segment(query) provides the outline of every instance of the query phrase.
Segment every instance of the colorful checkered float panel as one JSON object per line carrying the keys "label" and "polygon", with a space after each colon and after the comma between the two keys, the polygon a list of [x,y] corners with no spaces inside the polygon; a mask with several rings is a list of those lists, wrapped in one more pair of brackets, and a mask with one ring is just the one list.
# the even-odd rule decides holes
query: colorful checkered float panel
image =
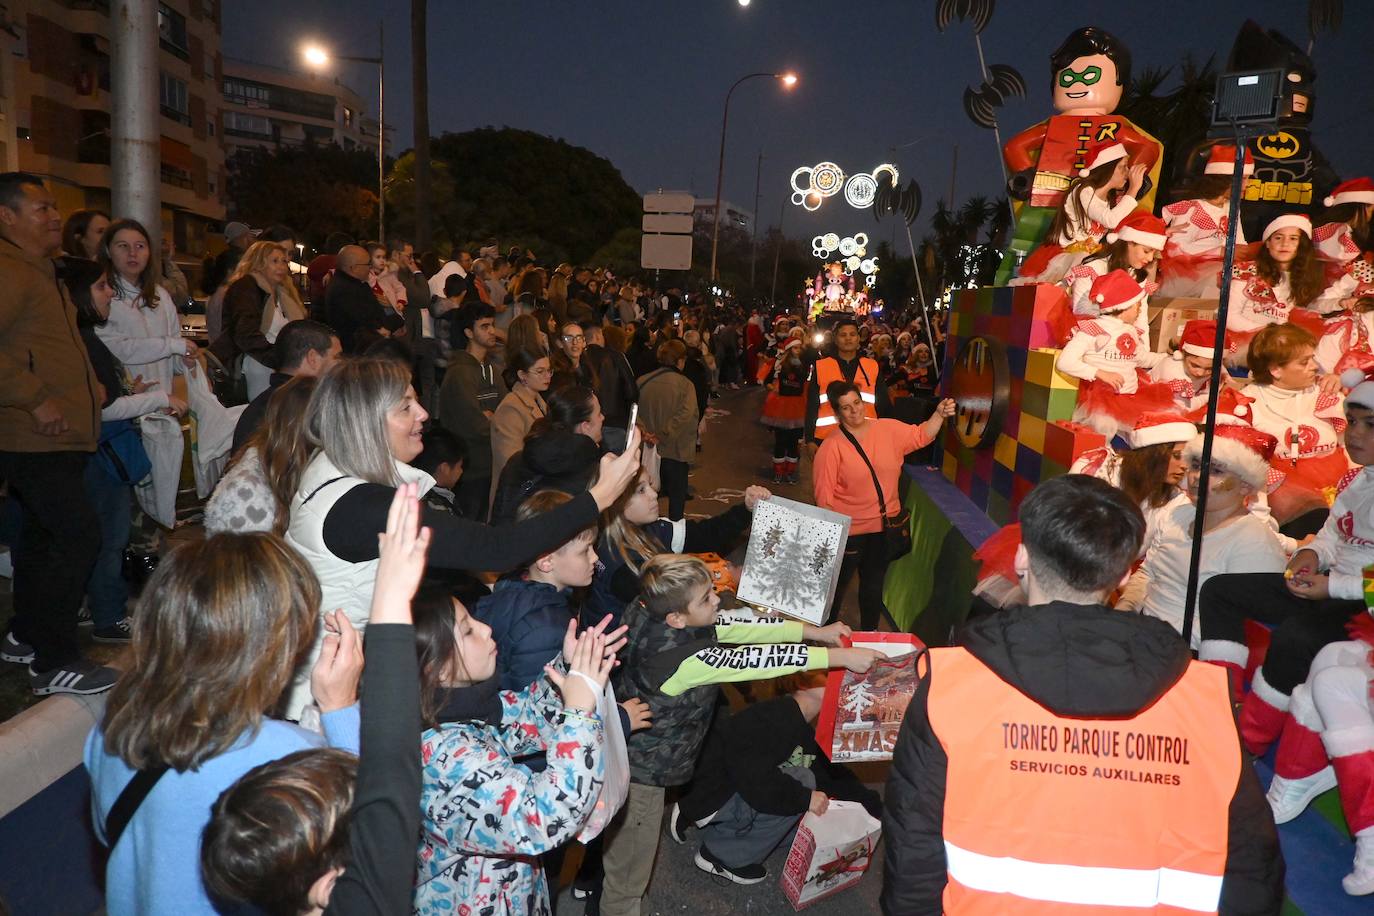
{"label": "colorful checkered float panel", "polygon": [[1015,521],[1019,504],[1037,483],[1066,472],[1081,453],[1106,444],[1101,434],[1070,422],[1077,401],[1078,381],[1055,370],[1056,345],[1068,316],[1067,296],[1059,287],[1042,285],[987,288],[958,292],[950,317],[944,374],[948,394],[959,402],[960,413],[946,429],[941,471],[992,520],[1000,525]]}

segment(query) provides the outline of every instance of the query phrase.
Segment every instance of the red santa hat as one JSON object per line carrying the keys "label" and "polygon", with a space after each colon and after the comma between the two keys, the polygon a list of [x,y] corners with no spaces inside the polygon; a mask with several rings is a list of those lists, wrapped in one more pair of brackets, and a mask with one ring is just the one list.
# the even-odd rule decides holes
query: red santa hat
{"label": "red santa hat", "polygon": [[785,352],[790,349],[802,347],[802,341],[800,336],[795,336],[789,335],[787,339],[783,342],[782,349]]}
{"label": "red santa hat", "polygon": [[[1219,424],[1215,429],[1212,447],[1212,458],[1257,491],[1267,490],[1271,471],[1270,463],[1278,444],[1276,437],[1250,426],[1241,424]],[[1202,454],[1204,435],[1198,434],[1184,449],[1184,459],[1190,461],[1198,460]]]}
{"label": "red santa hat", "polygon": [[[1225,425],[1250,425],[1253,415],[1250,405],[1255,399],[1241,393],[1232,387],[1227,386],[1222,388],[1218,398],[1216,421],[1218,427]],[[1188,414],[1189,419],[1198,424],[1206,423],[1206,405],[1204,404]]]}
{"label": "red santa hat", "polygon": [[1139,244],[1158,250],[1163,250],[1167,239],[1167,230],[1163,220],[1146,211],[1135,211],[1122,220],[1115,230],[1107,234],[1106,239],[1108,243],[1114,243],[1119,239]]}
{"label": "red santa hat", "polygon": [[1116,269],[1100,277],[1093,283],[1090,293],[1090,301],[1097,309],[1099,314],[1110,314],[1124,310],[1144,299],[1146,295],[1144,288],[1123,269]]}
{"label": "red santa hat", "polygon": [[1374,181],[1366,177],[1361,177],[1344,182],[1337,186],[1330,195],[1324,199],[1324,206],[1333,207],[1344,204],[1354,203],[1369,204],[1374,203]]}
{"label": "red santa hat", "polygon": [[[1236,150],[1235,146],[1229,145],[1212,146],[1204,170],[1204,174],[1233,175]],[[1255,167],[1254,158],[1247,148],[1244,155],[1243,176],[1253,175]]]}
{"label": "red santa hat", "polygon": [[1352,367],[1341,373],[1340,378],[1341,384],[1350,390],[1345,397],[1345,404],[1352,405],[1374,410],[1374,369],[1364,370]]}
{"label": "red santa hat", "polygon": [[1184,442],[1190,441],[1196,434],[1196,425],[1183,414],[1175,412],[1146,412],[1139,417],[1130,436],[1131,448],[1141,448],[1158,444]]}
{"label": "red santa hat", "polygon": [[1183,352],[1192,355],[1211,358],[1214,354],[1214,345],[1216,333],[1216,321],[1194,319],[1187,322],[1184,327],[1180,340],[1180,347]]}
{"label": "red santa hat", "polygon": [[1116,143],[1104,147],[1099,150],[1085,168],[1079,169],[1079,177],[1086,178],[1094,170],[1103,165],[1128,157],[1129,153],[1123,144]]}
{"label": "red santa hat", "polygon": [[1312,235],[1312,226],[1310,218],[1303,214],[1284,214],[1274,219],[1265,227],[1262,238],[1266,240],[1273,234],[1278,231],[1289,228],[1297,229],[1310,239]]}

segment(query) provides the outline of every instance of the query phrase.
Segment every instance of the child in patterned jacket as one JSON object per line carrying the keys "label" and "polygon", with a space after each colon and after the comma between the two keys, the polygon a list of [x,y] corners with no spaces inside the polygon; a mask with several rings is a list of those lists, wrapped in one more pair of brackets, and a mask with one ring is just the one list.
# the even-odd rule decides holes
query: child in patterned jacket
{"label": "child in patterned jacket", "polygon": [[[516,913],[549,916],[552,910],[539,856],[574,839],[596,805],[605,777],[605,729],[595,710],[623,641],[624,628],[606,634],[609,618],[577,635],[575,621],[569,621],[562,652],[535,683],[520,692],[500,691],[496,674],[497,652],[490,627],[471,617],[464,606],[443,592],[422,593],[415,606],[416,647],[420,666],[425,730],[421,738],[422,778],[422,823],[414,912],[423,916],[452,913],[465,906],[473,912]],[[514,758],[547,751],[548,768],[536,775],[514,762]]]}

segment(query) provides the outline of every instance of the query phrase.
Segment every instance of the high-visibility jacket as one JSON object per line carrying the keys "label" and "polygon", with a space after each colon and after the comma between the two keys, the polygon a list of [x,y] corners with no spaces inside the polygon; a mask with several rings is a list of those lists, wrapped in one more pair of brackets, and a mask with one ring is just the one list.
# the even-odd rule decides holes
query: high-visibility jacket
{"label": "high-visibility jacket", "polygon": [[[819,393],[819,406],[814,434],[817,439],[824,440],[838,423],[826,394],[828,386],[835,381],[846,381],[837,358],[827,357],[816,361],[813,378]],[[871,418],[877,418],[876,403],[876,390],[879,377],[877,362],[871,358],[861,357],[854,377],[851,381],[860,389],[860,395],[864,403],[866,415]]]}
{"label": "high-visibility jacket", "polygon": [[1224,670],[1194,660],[1182,678],[1154,704],[1129,720],[1059,718],[1009,684],[963,648],[932,649],[928,720],[949,758],[942,827],[948,874],[942,903],[947,914],[1015,914],[1026,916],[1073,913],[1217,913],[1228,849],[1228,810],[1240,776],[1241,759]]}

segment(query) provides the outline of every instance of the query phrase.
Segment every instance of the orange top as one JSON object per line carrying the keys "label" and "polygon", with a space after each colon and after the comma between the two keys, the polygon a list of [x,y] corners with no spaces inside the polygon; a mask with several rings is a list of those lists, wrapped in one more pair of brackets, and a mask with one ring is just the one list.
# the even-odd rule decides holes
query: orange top
{"label": "orange top", "polygon": [[943,910],[949,914],[1057,916],[1064,914],[1192,914],[1218,911],[1228,846],[1228,812],[1242,765],[1224,672],[1209,663],[1192,661],[1181,679],[1147,709],[1125,720],[1059,718],[1006,682],[963,648],[932,649],[927,721],[949,757],[942,829],[948,873]]}
{"label": "orange top", "polygon": [[[816,505],[851,517],[850,534],[877,533],[882,527],[877,495],[869,470],[847,437],[838,432],[825,439],[817,453],[812,473]],[[905,454],[928,445],[932,441],[923,424],[911,425],[892,419],[871,419],[859,441],[877,473],[887,505],[887,515],[893,515],[900,511],[899,480]]]}

